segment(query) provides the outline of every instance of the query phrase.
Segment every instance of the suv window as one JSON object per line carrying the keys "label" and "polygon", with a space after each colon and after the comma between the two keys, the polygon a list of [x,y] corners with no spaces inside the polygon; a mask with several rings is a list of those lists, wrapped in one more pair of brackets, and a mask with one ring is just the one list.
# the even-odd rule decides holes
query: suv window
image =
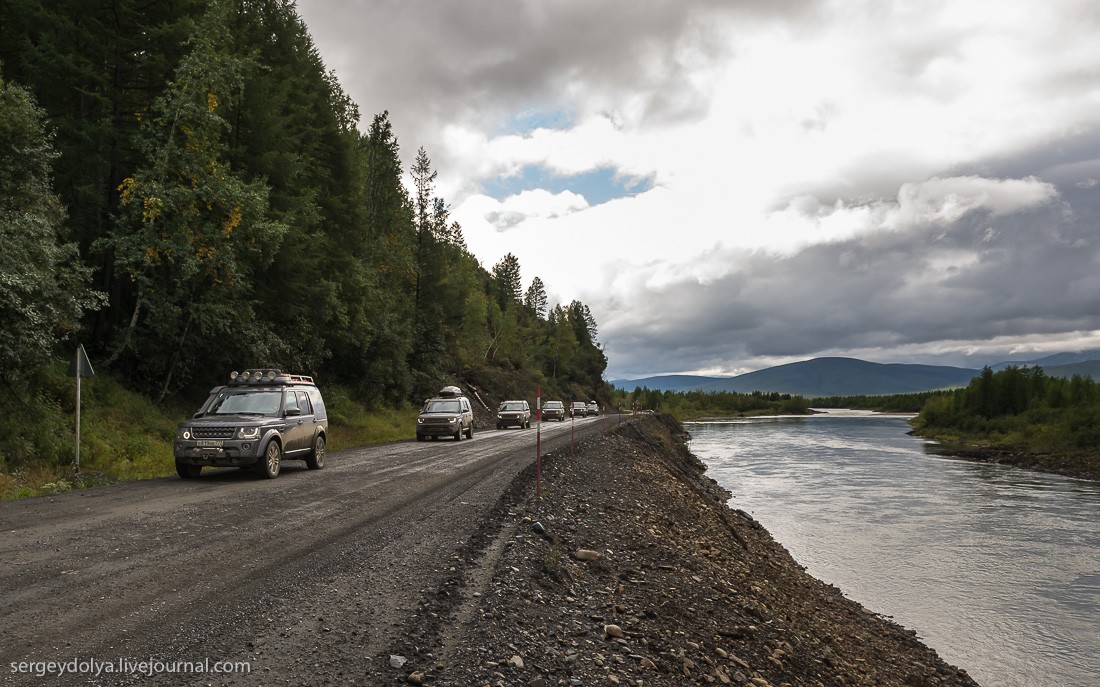
{"label": "suv window", "polygon": [[429,413],[440,413],[455,412],[453,413],[464,412],[463,403],[458,400],[431,400],[425,406],[422,412]]}
{"label": "suv window", "polygon": [[274,415],[278,413],[282,394],[278,390],[264,391],[247,390],[238,392],[232,391],[222,392],[212,401],[205,414],[212,415],[249,414]]}
{"label": "suv window", "polygon": [[521,411],[525,409],[525,403],[521,402],[509,402],[501,404],[500,410],[511,411]]}
{"label": "suv window", "polygon": [[313,415],[313,410],[310,401],[308,393],[304,391],[297,391],[298,401],[298,407],[300,408],[303,415]]}

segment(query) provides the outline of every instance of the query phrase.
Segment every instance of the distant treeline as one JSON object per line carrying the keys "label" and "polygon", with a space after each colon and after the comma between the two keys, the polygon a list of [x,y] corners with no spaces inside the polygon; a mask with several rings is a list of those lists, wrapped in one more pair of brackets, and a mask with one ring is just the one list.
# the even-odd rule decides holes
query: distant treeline
{"label": "distant treeline", "polygon": [[813,408],[845,408],[883,412],[918,413],[930,399],[952,392],[939,390],[915,393],[884,395],[843,396],[817,397],[809,399],[809,406]]}
{"label": "distant treeline", "polygon": [[[450,380],[476,378],[480,371],[521,371],[528,378],[596,394],[607,359],[597,340],[597,325],[586,304],[550,304],[540,278],[521,283],[519,262],[511,253],[487,271],[470,252],[445,200],[435,194],[436,171],[423,147],[407,171],[387,111],[376,114],[361,133],[359,110],[324,65],[293,3],[282,0],[119,0],[109,3],[61,3],[44,0],[7,0],[0,7],[0,377],[9,388],[27,389],[17,411],[0,409],[0,415],[24,418],[36,374],[83,342],[99,374],[106,373],[156,400],[200,394],[234,368],[271,365],[346,385],[367,405],[396,405],[424,398]],[[407,172],[415,188],[408,192],[401,179]],[[35,453],[33,440],[15,453]]]}
{"label": "distant treeline", "polygon": [[1048,376],[1041,367],[1009,367],[997,373],[987,367],[965,388],[932,397],[926,402],[914,424],[917,433],[945,440],[986,447],[1040,454],[1062,454],[1091,458],[1094,463],[1100,462],[1100,386],[1090,378],[1076,375],[1068,379]]}
{"label": "distant treeline", "polygon": [[655,410],[667,413],[679,419],[686,419],[710,416],[729,416],[771,414],[804,414],[809,412],[809,405],[804,397],[787,394],[759,392],[744,393],[720,391],[670,391],[652,390],[645,387],[637,387],[631,392],[617,389],[612,392],[612,401],[625,410],[635,407],[640,410]]}

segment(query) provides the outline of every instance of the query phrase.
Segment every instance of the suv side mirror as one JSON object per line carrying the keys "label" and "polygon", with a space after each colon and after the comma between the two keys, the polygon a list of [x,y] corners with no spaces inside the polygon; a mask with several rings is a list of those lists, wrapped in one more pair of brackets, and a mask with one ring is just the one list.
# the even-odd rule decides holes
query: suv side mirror
{"label": "suv side mirror", "polygon": [[301,415],[301,409],[297,407],[293,407],[291,408],[287,408],[285,412],[285,416],[297,416]]}

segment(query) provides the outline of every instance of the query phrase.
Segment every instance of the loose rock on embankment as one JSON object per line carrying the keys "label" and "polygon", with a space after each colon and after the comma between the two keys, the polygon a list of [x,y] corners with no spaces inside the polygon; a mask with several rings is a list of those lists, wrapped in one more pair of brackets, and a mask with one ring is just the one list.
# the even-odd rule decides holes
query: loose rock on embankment
{"label": "loose rock on embankment", "polygon": [[498,507],[499,522],[485,524],[455,561],[454,576],[425,599],[405,635],[398,640],[377,678],[393,683],[459,686],[648,685],[732,684],[760,687],[790,685],[905,687],[976,684],[965,672],[947,664],[911,632],[843,597],[839,590],[810,577],[752,517],[725,505],[730,495],[704,474],[704,465],[686,449],[684,431],[674,420],[661,416],[641,416],[610,427],[607,435],[578,445],[574,461],[567,450],[543,459],[540,498],[535,498],[533,467],[519,477]]}

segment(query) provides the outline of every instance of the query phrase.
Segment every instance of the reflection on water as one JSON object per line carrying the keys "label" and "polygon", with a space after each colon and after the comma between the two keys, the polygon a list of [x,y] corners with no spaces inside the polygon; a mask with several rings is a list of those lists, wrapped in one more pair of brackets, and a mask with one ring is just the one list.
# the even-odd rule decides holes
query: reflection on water
{"label": "reflection on water", "polygon": [[847,596],[913,630],[948,661],[964,668],[985,687],[1048,686],[1097,687],[1100,677],[1100,484],[995,465],[935,457],[925,451],[925,441],[907,435],[907,418],[846,411],[806,417],[754,418],[688,424],[692,451],[708,465],[708,474],[733,493],[731,506],[750,512],[816,577],[841,588]]}

